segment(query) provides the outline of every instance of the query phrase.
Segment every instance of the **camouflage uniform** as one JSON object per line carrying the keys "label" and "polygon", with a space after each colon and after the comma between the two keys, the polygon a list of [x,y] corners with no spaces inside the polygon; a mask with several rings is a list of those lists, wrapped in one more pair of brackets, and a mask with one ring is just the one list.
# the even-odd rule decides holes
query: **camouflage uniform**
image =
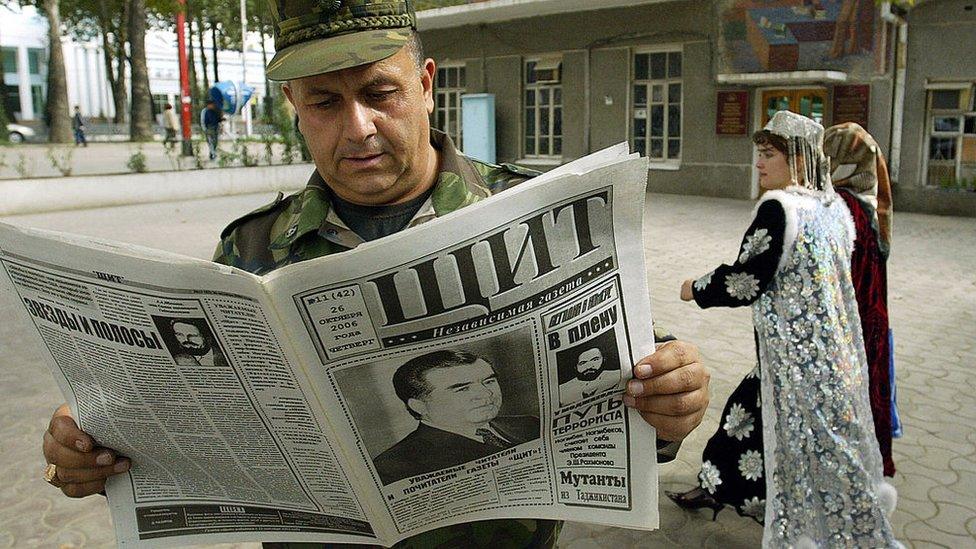
{"label": "camouflage uniform", "polygon": [[[272,203],[233,221],[223,232],[213,261],[243,269],[256,274],[263,274],[286,265],[351,249],[364,241],[349,229],[333,211],[322,178],[315,171],[304,190],[285,198],[279,197]],[[538,173],[511,165],[492,165],[477,161],[459,153],[448,136],[432,129],[431,142],[440,153],[440,171],[430,196],[407,226],[414,226],[476,202],[533,176]],[[396,544],[397,548],[461,548],[554,547],[560,523],[546,520],[493,520],[468,523],[437,529],[413,537]],[[321,547],[320,544],[269,544],[265,547],[286,548]]]}

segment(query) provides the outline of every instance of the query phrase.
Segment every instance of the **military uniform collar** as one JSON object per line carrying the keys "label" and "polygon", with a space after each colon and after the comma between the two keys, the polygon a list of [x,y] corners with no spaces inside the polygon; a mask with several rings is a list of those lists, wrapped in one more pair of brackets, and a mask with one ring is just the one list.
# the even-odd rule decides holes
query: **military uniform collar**
{"label": "military uniform collar", "polygon": [[[318,232],[321,237],[347,248],[353,248],[364,241],[346,226],[332,208],[327,185],[316,170],[311,176],[305,189],[297,195],[292,205],[281,216],[272,229],[270,250],[287,249],[304,236],[312,232]],[[475,167],[472,160],[458,152],[449,136],[437,130],[431,129],[430,142],[440,152],[438,176],[430,196],[407,225],[413,226],[453,211],[487,197],[490,193],[480,173]]]}

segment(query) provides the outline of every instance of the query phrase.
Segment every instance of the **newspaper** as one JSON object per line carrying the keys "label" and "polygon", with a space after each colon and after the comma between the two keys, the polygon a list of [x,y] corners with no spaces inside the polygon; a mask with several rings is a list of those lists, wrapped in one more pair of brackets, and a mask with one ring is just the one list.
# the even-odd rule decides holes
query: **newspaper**
{"label": "newspaper", "polygon": [[295,264],[262,277],[214,263],[119,243],[0,225],[0,288],[18,302],[48,355],[52,371],[80,425],[101,444],[131,458],[131,471],[110,478],[107,494],[119,545],[146,547],[242,541],[344,542],[390,544],[419,533],[450,524],[500,518],[562,519],[644,529],[658,527],[655,434],[635,411],[622,405],[622,391],[636,361],[654,351],[643,253],[642,219],[647,163],[620,145],[572,163],[460,211],[343,253]]}

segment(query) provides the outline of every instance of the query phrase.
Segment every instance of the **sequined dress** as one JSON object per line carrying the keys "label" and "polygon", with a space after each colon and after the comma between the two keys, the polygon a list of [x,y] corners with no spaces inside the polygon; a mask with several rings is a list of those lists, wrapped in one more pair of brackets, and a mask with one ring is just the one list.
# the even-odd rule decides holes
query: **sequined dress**
{"label": "sequined dress", "polygon": [[845,203],[831,192],[828,199],[792,186],[788,190],[768,192],[758,207],[756,218],[743,240],[742,251],[734,265],[723,265],[695,282],[695,300],[703,307],[751,304],[758,339],[761,372],[766,495],[764,547],[897,547],[887,515],[894,509],[896,493],[884,480],[867,391],[867,370],[857,306],[849,271],[855,229]]}

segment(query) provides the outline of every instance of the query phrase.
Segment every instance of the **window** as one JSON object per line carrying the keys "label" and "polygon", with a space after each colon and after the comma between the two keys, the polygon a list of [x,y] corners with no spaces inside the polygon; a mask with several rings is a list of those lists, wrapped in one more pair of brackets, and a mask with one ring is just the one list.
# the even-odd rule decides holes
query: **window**
{"label": "window", "polygon": [[19,119],[21,110],[19,94],[19,80],[17,76],[17,48],[2,47],[0,51],[3,66],[0,83],[0,99],[8,116],[13,116]]}
{"label": "window", "polygon": [[972,84],[968,83],[952,84],[940,84],[928,91],[926,181],[928,185],[949,188],[976,188],[976,108],[973,104]]}
{"label": "window", "polygon": [[653,161],[677,161],[681,159],[682,113],[682,51],[636,52],[633,58],[633,78],[631,102],[631,135],[633,150]]}
{"label": "window", "polygon": [[523,157],[528,158],[544,158],[555,159],[562,157],[562,113],[561,56],[526,60],[524,70],[524,146]]}
{"label": "window", "polygon": [[462,149],[461,104],[461,97],[466,91],[465,66],[444,66],[438,68],[435,85],[435,118],[434,123],[435,127],[446,133],[451,138],[458,149]]}
{"label": "window", "polygon": [[46,65],[44,58],[44,50],[36,48],[29,48],[27,52],[28,54],[28,61],[29,73],[32,75],[41,75],[43,74],[42,70]]}
{"label": "window", "polygon": [[45,110],[45,101],[46,97],[45,95],[44,86],[39,84],[32,84],[30,88],[31,92],[31,96],[34,114],[35,119],[41,118]]}
{"label": "window", "polygon": [[170,103],[168,94],[152,94],[152,114],[154,118],[161,114],[164,110],[165,104]]}
{"label": "window", "polygon": [[8,47],[0,48],[0,52],[2,52],[3,73],[10,73],[16,75],[18,66],[17,59],[17,52],[16,48]]}

